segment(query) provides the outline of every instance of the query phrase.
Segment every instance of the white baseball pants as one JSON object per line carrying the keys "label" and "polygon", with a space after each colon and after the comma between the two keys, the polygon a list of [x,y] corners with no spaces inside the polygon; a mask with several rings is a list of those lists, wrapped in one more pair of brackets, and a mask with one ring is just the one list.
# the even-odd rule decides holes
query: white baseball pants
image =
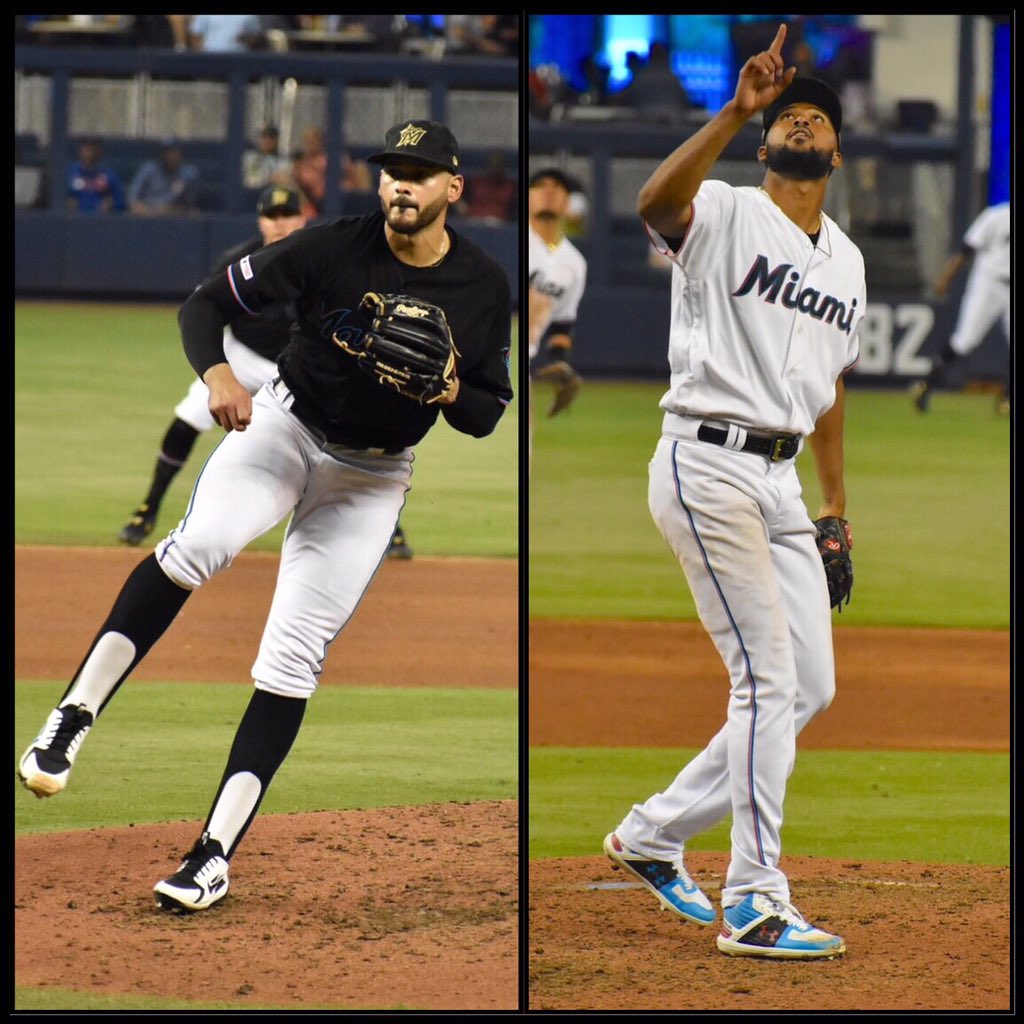
{"label": "white baseball pants", "polygon": [[328,648],[351,616],[387,551],[411,482],[413,451],[391,454],[324,443],[288,412],[293,397],[281,382],[268,382],[254,397],[252,422],[244,432],[229,432],[211,455],[198,478],[183,519],[156,548],[157,560],[170,579],[186,589],[195,589],[228,565],[250,542],[292,514],[283,543],[275,594],[252,673],[256,687],[286,697],[308,698],[314,693]]}
{"label": "white baseball pants", "polygon": [[[823,568],[793,460],[771,462],[763,456],[731,450],[695,440],[699,420],[679,419],[679,437],[662,436],[649,467],[649,505],[654,520],[685,572],[701,619],[724,661],[730,680],[726,724],[664,791],[635,806],[617,830],[624,844],[653,858],[672,861],[690,839],[732,812],[731,859],[722,895],[722,907],[734,906],[750,891],[789,901],[788,881],[779,867],[785,789],[795,761],[795,736],[806,723],[832,701],[835,685],[829,597]],[[680,665],[679,705],[686,713],[686,664]]]}

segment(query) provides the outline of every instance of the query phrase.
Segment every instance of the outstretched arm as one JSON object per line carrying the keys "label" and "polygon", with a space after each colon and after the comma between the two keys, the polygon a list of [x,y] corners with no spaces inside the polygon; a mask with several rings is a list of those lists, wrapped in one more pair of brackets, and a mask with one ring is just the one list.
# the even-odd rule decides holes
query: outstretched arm
{"label": "outstretched arm", "polygon": [[749,118],[771,104],[790,84],[796,73],[796,67],[785,68],[781,53],[787,26],[782,23],[770,47],[750,58],[741,69],[734,97],[705,125],[664,160],[639,191],[636,210],[651,227],[665,237],[682,237],[691,217],[691,203],[701,184],[723,151]]}

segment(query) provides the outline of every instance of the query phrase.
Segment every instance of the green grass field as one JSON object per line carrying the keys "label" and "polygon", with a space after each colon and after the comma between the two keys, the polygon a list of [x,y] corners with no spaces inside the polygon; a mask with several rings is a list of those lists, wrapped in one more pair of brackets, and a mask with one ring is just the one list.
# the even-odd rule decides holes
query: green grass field
{"label": "green grass field", "polygon": [[[511,690],[422,688],[324,687],[313,696],[296,742],[267,795],[260,814],[515,798],[518,790],[517,694]],[[250,687],[236,684],[155,683],[127,681],[104,713],[85,754],[76,764],[74,783],[57,799],[39,801],[20,788],[15,803],[16,834],[102,827],[109,825],[195,820],[204,815],[214,794],[238,722],[251,696]],[[15,732],[19,754],[31,741],[65,684],[23,681],[15,687]],[[314,789],[307,782],[312,773],[320,780]],[[187,743],[188,764],[182,762],[181,751]]]}
{"label": "green grass field", "polygon": [[[860,625],[1008,629],[1010,624],[1010,423],[995,413],[991,397],[971,394],[939,394],[929,415],[918,414],[905,393],[867,391],[847,389],[846,452],[847,513],[854,535],[855,584],[851,604],[834,620],[836,630]],[[538,419],[534,434],[529,499],[529,606],[531,618],[697,619],[685,578],[653,523],[647,508],[647,466],[660,433],[659,402],[666,383],[589,381],[570,412],[553,420]],[[787,797],[784,848],[787,853],[997,864],[1009,863],[1010,780],[1008,755],[1002,754],[799,752]],[[531,857],[599,855],[603,835],[619,821],[632,803],[662,789],[696,751],[534,748],[529,755],[529,853]],[[797,462],[808,506],[813,515],[820,497],[809,448]],[[729,850],[728,822],[694,840],[695,849]]]}
{"label": "green grass field", "polygon": [[[15,308],[15,543],[61,545],[116,545],[118,532],[148,490],[160,442],[173,417],[173,410],[195,377],[181,347],[175,307],[65,303],[18,302]],[[491,436],[479,440],[439,423],[417,448],[413,482],[401,520],[416,554],[517,558],[519,538],[518,393]],[[201,435],[189,460],[169,489],[156,530],[146,543],[151,547],[179,520],[202,464],[224,433],[217,428]],[[284,523],[252,543],[250,550],[279,550]],[[512,373],[516,372],[514,343]]]}
{"label": "green grass field", "polygon": [[[846,460],[847,515],[854,534],[855,587],[840,625],[900,625],[1004,629],[1010,626],[1010,498],[1009,419],[995,415],[991,398],[977,395],[938,395],[931,413],[922,417],[903,393],[862,391],[847,388]],[[568,414],[536,424],[529,494],[529,603],[531,616],[657,619],[695,619],[695,611],[682,573],[656,528],[647,509],[647,467],[660,433],[662,384],[590,382]],[[808,446],[797,462],[809,509],[816,513],[819,493]]]}
{"label": "green grass field", "polygon": [[[972,753],[801,751],[788,785],[782,841],[785,854],[873,860],[910,860],[927,862],[1005,865],[1009,863],[1010,770],[1006,754]],[[534,857],[599,856],[604,835],[619,823],[632,804],[662,790],[697,750],[575,749],[535,747],[530,753],[529,856]],[[693,850],[728,851],[729,820],[691,840]]]}

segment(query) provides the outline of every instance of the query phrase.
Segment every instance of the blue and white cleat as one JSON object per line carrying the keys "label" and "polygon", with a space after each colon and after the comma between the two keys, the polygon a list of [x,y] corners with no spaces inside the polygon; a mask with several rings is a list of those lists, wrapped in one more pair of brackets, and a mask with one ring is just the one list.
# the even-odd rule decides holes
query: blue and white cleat
{"label": "blue and white cleat", "polygon": [[616,868],[621,868],[633,874],[651,890],[661,903],[663,910],[668,910],[685,920],[701,925],[712,925],[717,917],[711,903],[685,870],[682,857],[672,862],[653,860],[631,850],[623,845],[614,832],[606,836],[603,845],[604,851]]}
{"label": "blue and white cleat", "polygon": [[729,956],[748,956],[783,959],[830,959],[846,953],[845,940],[809,924],[791,904],[774,900],[760,893],[746,895],[741,903],[723,910],[723,926],[717,940],[718,949]]}

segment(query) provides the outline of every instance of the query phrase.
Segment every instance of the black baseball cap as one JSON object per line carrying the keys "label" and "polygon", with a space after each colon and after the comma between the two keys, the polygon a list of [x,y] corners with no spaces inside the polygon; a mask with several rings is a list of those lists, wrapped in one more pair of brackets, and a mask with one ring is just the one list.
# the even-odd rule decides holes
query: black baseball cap
{"label": "black baseball cap", "polygon": [[408,120],[392,126],[385,134],[385,149],[366,157],[369,162],[382,164],[393,158],[412,160],[440,167],[452,174],[461,174],[461,160],[458,143],[449,128],[442,123],[429,120]]}
{"label": "black baseball cap", "polygon": [[815,106],[827,114],[838,137],[842,128],[842,109],[840,99],[832,87],[822,80],[807,76],[797,76],[774,102],[763,110],[763,134],[767,133],[776,119],[782,111],[791,105],[805,103]]}
{"label": "black baseball cap", "polygon": [[534,172],[530,177],[528,183],[528,188],[533,188],[533,186],[542,180],[549,179],[554,181],[561,185],[567,192],[571,193],[580,189],[577,183],[565,173],[559,169],[554,167],[548,167]]}
{"label": "black baseball cap", "polygon": [[267,216],[275,212],[297,215],[301,213],[302,207],[301,197],[295,189],[279,185],[267,187],[260,195],[257,204],[257,213],[262,216]]}

